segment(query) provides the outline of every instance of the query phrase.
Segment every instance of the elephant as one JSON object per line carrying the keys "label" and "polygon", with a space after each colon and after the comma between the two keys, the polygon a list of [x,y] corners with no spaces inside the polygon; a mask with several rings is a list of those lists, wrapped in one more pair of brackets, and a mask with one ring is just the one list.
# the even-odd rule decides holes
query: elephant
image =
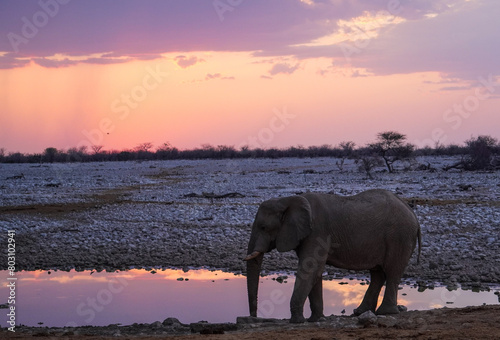
{"label": "elephant", "polygon": [[[369,286],[360,305],[354,311],[355,316],[369,310],[378,314],[399,314],[397,302],[398,285],[418,242],[418,252],[417,263],[419,263],[421,250],[421,229],[414,212],[403,200],[389,191],[381,189],[371,189],[352,196],[341,196],[333,194],[311,193],[267,200],[260,204],[253,224],[248,246],[248,254],[244,259],[247,263],[247,284],[250,315],[257,317],[257,299],[260,273],[264,254],[276,248],[280,252],[295,250],[298,258],[298,266],[294,288],[290,301],[291,323],[301,323],[306,321],[303,315],[305,300],[309,297],[311,316],[307,321],[314,322],[324,317],[323,310],[322,276],[326,264],[350,270],[369,270],[371,277]],[[386,288],[383,300],[380,306],[376,309],[379,294],[385,282]]]}

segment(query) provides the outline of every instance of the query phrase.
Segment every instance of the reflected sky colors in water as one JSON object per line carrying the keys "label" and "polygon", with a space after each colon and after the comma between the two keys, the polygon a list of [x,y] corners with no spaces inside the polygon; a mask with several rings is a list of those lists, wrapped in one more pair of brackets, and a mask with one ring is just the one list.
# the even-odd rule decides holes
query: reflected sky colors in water
{"label": "reflected sky colors in water", "polygon": [[[17,323],[34,326],[42,322],[44,326],[58,326],[107,325],[115,323],[126,324],[162,321],[168,317],[175,317],[185,324],[205,320],[211,322],[235,322],[237,316],[248,316],[246,277],[220,271],[192,270],[185,272],[181,270],[160,270],[154,274],[145,270],[129,270],[131,271],[113,273],[69,272],[54,271],[17,272],[16,301]],[[477,293],[464,290],[448,291],[444,286],[418,293],[416,288],[405,286],[399,293],[399,303],[407,306],[409,310],[436,308],[445,306],[452,307],[487,304],[499,304],[498,298],[493,291]],[[289,300],[293,290],[294,277],[289,277],[284,284],[277,281],[275,275],[262,278],[259,293],[259,317],[286,318],[290,317]],[[339,315],[344,308],[347,316],[359,304],[367,287],[359,280],[345,280],[323,281],[325,315],[335,314]],[[0,303],[7,302],[8,293],[7,280],[3,279],[0,288]],[[306,301],[305,316],[309,314],[309,305]],[[0,272],[0,277],[7,278],[7,272]],[[0,314],[8,313],[6,309],[1,309]]]}

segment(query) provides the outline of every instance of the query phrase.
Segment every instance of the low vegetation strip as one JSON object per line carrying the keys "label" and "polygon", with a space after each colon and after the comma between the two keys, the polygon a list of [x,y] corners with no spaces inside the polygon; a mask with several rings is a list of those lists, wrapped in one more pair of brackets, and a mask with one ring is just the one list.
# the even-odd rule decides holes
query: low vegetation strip
{"label": "low vegetation strip", "polygon": [[450,205],[462,204],[471,205],[475,205],[494,206],[492,207],[500,206],[500,201],[496,200],[476,200],[472,198],[448,199],[434,199],[428,198],[410,197],[408,198],[402,198],[412,207],[419,205],[437,206]]}

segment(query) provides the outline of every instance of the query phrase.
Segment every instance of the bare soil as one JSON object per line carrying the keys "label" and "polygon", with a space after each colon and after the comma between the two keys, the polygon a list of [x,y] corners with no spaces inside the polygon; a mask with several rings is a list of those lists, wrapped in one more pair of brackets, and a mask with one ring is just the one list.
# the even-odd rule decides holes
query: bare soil
{"label": "bare soil", "polygon": [[326,321],[318,323],[297,325],[285,323],[275,324],[231,324],[237,329],[233,331],[224,331],[222,326],[218,327],[205,327],[202,331],[195,334],[170,335],[161,327],[153,325],[139,325],[134,328],[124,326],[92,327],[85,327],[73,330],[50,328],[28,328],[18,329],[15,333],[7,331],[5,328],[0,330],[0,338],[9,339],[30,339],[34,337],[70,339],[116,339],[117,337],[135,339],[155,339],[167,337],[174,339],[233,339],[241,340],[270,339],[419,339],[500,339],[500,305],[485,306],[450,309],[445,308],[425,311],[414,311],[404,312],[392,318],[378,318],[377,323],[364,326],[357,321],[358,317],[329,317]]}

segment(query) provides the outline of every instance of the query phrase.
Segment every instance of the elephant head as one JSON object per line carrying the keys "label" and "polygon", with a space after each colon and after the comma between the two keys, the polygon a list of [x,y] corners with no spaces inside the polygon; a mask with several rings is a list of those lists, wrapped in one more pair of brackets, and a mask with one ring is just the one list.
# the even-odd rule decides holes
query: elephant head
{"label": "elephant head", "polygon": [[272,199],[264,202],[260,205],[253,224],[251,236],[248,245],[248,256],[243,260],[247,261],[247,284],[250,314],[252,316],[257,316],[257,298],[260,272],[264,253],[270,251],[275,248],[281,252],[289,251],[297,248],[302,240],[310,234],[311,230],[312,217],[310,204],[307,199],[302,196],[293,196],[279,199]]}

